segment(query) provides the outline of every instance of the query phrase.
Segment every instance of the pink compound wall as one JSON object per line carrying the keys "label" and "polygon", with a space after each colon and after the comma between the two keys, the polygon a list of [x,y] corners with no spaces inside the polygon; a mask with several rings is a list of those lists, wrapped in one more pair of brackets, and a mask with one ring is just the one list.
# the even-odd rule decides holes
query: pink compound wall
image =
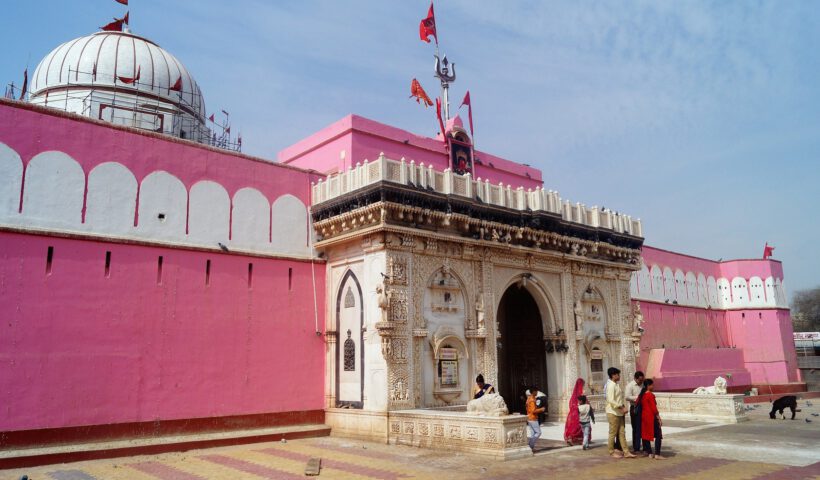
{"label": "pink compound wall", "polygon": [[[0,341],[0,391],[4,392],[0,425],[1,431],[322,409],[324,338],[315,335],[311,263],[278,260],[20,234],[0,233],[3,252],[0,262],[0,315],[3,319]],[[324,291],[324,264],[315,264],[317,296]],[[47,273],[47,248],[53,247],[51,271]],[[111,252],[109,277],[105,275],[106,252]],[[248,282],[248,264],[253,263],[252,287]],[[206,261],[211,260],[210,276],[206,285]],[[163,256],[161,279],[158,270],[158,257]]]}
{"label": "pink compound wall", "polygon": [[[748,259],[717,262],[651,247],[643,246],[644,271],[636,273],[632,288],[633,301],[640,301],[644,324],[638,367],[658,381],[658,388],[666,390],[686,390],[702,385],[705,379],[716,372],[730,373],[729,387],[759,386],[763,392],[768,388],[800,383],[789,312],[782,289],[783,265],[777,260]],[[664,278],[658,293],[652,277],[640,279],[640,275],[651,275],[644,270],[670,270],[694,278],[702,276],[715,280],[715,296],[710,298],[701,286],[674,277]]]}
{"label": "pink compound wall", "polygon": [[[398,160],[404,157],[409,163],[412,159],[417,164],[433,165],[436,170],[448,169],[448,157],[442,141],[418,135],[356,115],[350,115],[280,152],[278,158],[280,162],[290,165],[313,169],[328,174],[352,167],[359,163],[377,158],[383,152],[387,158]],[[482,152],[476,150],[475,155],[482,163],[475,165],[475,178],[489,179],[494,185],[500,182],[513,187],[533,188],[542,186],[542,178],[540,170]],[[339,157],[343,149],[346,153],[344,160]]]}
{"label": "pink compound wall", "polygon": [[[324,262],[311,259],[304,247],[299,255],[277,252],[275,244],[262,239],[255,252],[221,251],[214,243],[200,247],[175,245],[190,242],[184,228],[179,239],[141,237],[136,224],[131,233],[110,236],[78,222],[42,217],[26,224],[28,208],[24,201],[23,212],[0,210],[0,386],[4,399],[0,406],[0,433],[67,427],[317,411],[323,410],[325,342],[314,327],[324,325]],[[309,185],[317,176],[310,172],[153,134],[120,127],[30,105],[0,100],[0,140],[18,155],[25,169],[41,153],[56,150],[81,166],[80,180],[102,162],[119,162],[140,182],[160,169],[179,179],[188,191],[200,179],[219,183],[227,192],[224,201],[236,207],[236,191],[258,190],[263,209],[261,228],[267,233],[271,220],[271,202],[288,194],[309,205]],[[136,204],[131,203],[130,219],[137,204],[150,200],[142,191]],[[81,183],[78,192],[63,192],[85,198]],[[181,213],[187,212],[183,192]]]}

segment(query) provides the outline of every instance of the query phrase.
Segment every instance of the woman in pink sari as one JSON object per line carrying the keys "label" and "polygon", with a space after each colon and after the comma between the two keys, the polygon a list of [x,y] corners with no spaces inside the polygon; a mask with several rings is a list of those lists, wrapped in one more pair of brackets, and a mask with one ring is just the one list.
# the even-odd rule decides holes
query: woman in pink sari
{"label": "woman in pink sari", "polygon": [[569,401],[569,408],[565,426],[564,439],[570,446],[582,443],[583,439],[583,431],[580,422],[578,406],[578,397],[583,395],[583,390],[585,383],[583,379],[578,378]]}

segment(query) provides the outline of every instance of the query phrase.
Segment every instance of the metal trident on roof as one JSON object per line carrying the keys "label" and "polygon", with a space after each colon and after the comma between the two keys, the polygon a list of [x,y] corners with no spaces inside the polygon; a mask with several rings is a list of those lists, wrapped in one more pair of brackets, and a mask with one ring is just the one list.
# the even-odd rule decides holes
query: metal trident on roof
{"label": "metal trident on roof", "polygon": [[445,122],[450,119],[449,110],[449,95],[448,97],[449,84],[456,80],[455,64],[448,61],[446,54],[440,59],[437,53],[435,56],[435,77],[439,79],[441,83],[443,106],[443,113]]}

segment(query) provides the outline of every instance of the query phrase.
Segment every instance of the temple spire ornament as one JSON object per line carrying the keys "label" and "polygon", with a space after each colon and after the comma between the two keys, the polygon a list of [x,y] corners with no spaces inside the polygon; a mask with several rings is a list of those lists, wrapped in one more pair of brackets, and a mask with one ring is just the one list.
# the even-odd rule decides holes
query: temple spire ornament
{"label": "temple spire ornament", "polygon": [[448,93],[450,84],[456,80],[455,63],[450,63],[445,54],[441,59],[437,53],[434,55],[435,59],[435,77],[439,79],[441,83],[441,88],[444,119],[445,123],[450,119],[449,106],[449,97]]}

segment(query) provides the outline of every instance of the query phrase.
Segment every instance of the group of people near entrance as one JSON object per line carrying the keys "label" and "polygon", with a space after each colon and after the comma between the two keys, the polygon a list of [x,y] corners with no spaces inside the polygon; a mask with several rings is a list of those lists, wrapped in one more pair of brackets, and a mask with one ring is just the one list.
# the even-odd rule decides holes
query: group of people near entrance
{"label": "group of people near entrance", "polygon": [[[604,388],[606,412],[609,427],[608,436],[608,453],[614,458],[635,458],[639,456],[647,456],[661,461],[662,423],[654,393],[654,383],[652,379],[646,379],[643,373],[639,371],[634,374],[634,378],[623,391],[620,386],[620,370],[612,366],[607,372],[609,378]],[[566,420],[564,436],[566,442],[570,445],[582,444],[585,451],[589,448],[591,433],[591,425],[595,423],[595,412],[584,393],[585,381],[579,377],[574,387],[569,402],[569,412]],[[540,392],[537,386],[532,386],[527,390],[526,410],[528,426],[531,431],[528,441],[530,447],[534,452],[536,443],[541,435],[541,417],[546,411],[546,396]],[[478,375],[473,393],[473,398],[479,398],[488,393],[494,393],[494,388],[485,382],[483,376]],[[628,412],[632,429],[632,451],[629,451],[625,433],[625,417]]]}

